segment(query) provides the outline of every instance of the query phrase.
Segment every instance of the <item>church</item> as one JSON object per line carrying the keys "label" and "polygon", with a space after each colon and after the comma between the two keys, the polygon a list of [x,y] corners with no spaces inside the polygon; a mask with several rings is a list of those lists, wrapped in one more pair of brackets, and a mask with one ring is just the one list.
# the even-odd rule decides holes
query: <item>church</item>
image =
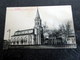
{"label": "church", "polygon": [[35,16],[35,20],[34,24],[35,22],[34,28],[23,30],[15,31],[14,35],[11,36],[10,46],[11,45],[41,45],[42,39],[43,34],[42,36],[43,32],[42,23],[39,13],[39,10],[37,8],[36,18]]}

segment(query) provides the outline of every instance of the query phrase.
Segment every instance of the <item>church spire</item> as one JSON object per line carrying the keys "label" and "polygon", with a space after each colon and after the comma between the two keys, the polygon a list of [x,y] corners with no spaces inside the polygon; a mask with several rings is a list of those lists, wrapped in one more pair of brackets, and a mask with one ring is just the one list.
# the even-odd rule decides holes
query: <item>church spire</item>
{"label": "church spire", "polygon": [[37,11],[36,16],[38,18],[40,18],[39,11],[37,7]]}

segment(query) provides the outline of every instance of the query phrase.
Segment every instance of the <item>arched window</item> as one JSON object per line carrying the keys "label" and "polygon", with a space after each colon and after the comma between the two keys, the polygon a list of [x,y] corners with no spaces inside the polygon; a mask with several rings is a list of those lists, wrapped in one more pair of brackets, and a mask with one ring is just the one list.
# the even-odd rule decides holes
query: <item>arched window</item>
{"label": "arched window", "polygon": [[19,39],[19,37],[17,37],[17,42]]}
{"label": "arched window", "polygon": [[17,44],[19,44],[19,41],[17,41]]}
{"label": "arched window", "polygon": [[30,35],[27,37],[29,38],[28,43],[31,44],[32,42],[32,36]]}
{"label": "arched window", "polygon": [[24,43],[22,36],[21,38],[21,44],[23,44],[23,41]]}
{"label": "arched window", "polygon": [[14,37],[13,39],[15,42],[16,38],[16,37]]}
{"label": "arched window", "polygon": [[15,41],[13,41],[13,44],[15,44]]}
{"label": "arched window", "polygon": [[24,42],[27,42],[27,37],[25,37],[24,40]]}
{"label": "arched window", "polygon": [[39,25],[39,22],[37,22],[37,25]]}

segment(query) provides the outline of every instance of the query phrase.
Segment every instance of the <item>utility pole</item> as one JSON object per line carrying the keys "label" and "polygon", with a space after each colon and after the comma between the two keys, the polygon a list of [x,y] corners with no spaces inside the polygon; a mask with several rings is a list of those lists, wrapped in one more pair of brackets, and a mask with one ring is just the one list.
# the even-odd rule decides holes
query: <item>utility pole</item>
{"label": "utility pole", "polygon": [[11,31],[10,28],[7,32],[9,33],[8,39],[10,42],[10,35]]}

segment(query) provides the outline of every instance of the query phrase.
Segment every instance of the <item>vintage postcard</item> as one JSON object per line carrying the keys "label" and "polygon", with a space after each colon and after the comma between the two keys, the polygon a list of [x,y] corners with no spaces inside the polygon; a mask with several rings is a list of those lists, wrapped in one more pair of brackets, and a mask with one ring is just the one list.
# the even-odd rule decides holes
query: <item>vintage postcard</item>
{"label": "vintage postcard", "polygon": [[75,35],[74,24],[72,10],[72,6],[70,5],[61,5],[57,6],[40,6],[24,7],[7,7],[6,10],[6,16],[5,20],[6,20],[5,24],[4,39],[4,47],[8,46],[6,47],[11,48],[30,48],[34,49],[34,48],[38,49],[49,48],[55,49],[62,48],[60,49],[65,48],[74,48],[78,47],[76,45],[76,39]]}

